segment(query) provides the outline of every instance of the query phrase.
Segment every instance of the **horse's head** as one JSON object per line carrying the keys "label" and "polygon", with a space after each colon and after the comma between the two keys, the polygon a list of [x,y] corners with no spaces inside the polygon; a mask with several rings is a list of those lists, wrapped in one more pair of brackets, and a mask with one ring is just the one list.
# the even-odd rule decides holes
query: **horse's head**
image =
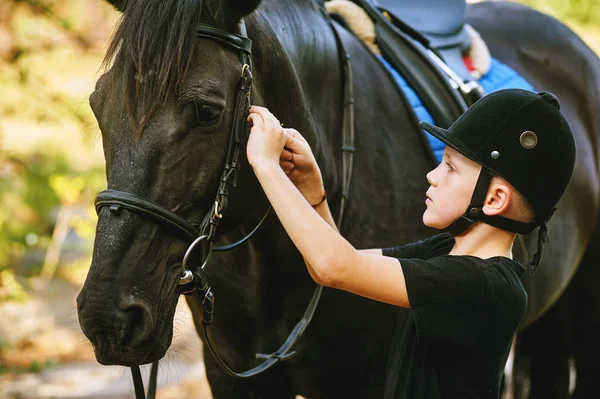
{"label": "horse's head", "polygon": [[[122,20],[112,40],[106,60],[111,66],[98,81],[90,102],[102,133],[108,188],[130,193],[160,205],[198,228],[214,205],[228,154],[234,125],[246,115],[234,117],[243,69],[242,51],[214,37],[197,36],[198,25],[209,25],[223,32],[240,33],[240,19],[254,11],[260,1],[155,0],[147,1],[114,0],[113,5],[123,12]],[[163,356],[171,342],[173,317],[178,297],[176,290],[186,244],[154,220],[130,209],[116,205],[100,207],[92,264],[84,286],[78,298],[78,311],[81,327],[94,346],[97,360],[104,364],[134,365],[151,362]],[[235,194],[252,203],[249,186],[256,180],[240,178]],[[228,217],[245,211],[239,203],[228,210]],[[243,163],[245,152],[242,146],[238,162]],[[252,174],[247,167],[243,173]]]}

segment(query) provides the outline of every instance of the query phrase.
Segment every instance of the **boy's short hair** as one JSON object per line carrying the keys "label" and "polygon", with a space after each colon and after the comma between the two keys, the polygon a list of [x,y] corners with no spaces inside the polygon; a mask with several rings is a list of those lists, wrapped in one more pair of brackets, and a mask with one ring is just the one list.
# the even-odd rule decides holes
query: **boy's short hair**
{"label": "boy's short hair", "polygon": [[517,189],[513,194],[513,198],[516,199],[516,204],[513,217],[511,217],[512,219],[526,223],[531,223],[535,221],[535,213],[532,206],[529,203],[522,195]]}
{"label": "boy's short hair", "polygon": [[525,198],[514,186],[504,179],[496,176],[495,178],[500,180],[504,183],[508,184],[511,190],[512,195],[513,207],[510,212],[507,212],[504,216],[514,220],[519,221],[525,223],[530,223],[534,222],[536,218],[535,213],[532,206]]}

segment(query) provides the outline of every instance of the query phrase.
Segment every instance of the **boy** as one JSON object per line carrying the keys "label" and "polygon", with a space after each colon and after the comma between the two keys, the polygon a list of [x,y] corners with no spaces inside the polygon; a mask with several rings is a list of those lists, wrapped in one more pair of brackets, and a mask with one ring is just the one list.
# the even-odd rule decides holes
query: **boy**
{"label": "boy", "polygon": [[337,231],[328,208],[320,171],[308,144],[297,131],[282,128],[278,120],[264,108],[251,107],[249,119],[253,124],[247,148],[248,160],[285,229],[303,256],[310,275],[318,284],[351,292],[372,299],[410,309],[410,315],[398,323],[388,365],[385,390],[385,398],[498,398],[502,376],[513,336],[526,311],[527,296],[520,279],[526,269],[512,258],[512,245],[517,233],[528,233],[539,225],[538,250],[529,263],[536,268],[542,254],[548,221],[569,183],[574,169],[575,147],[573,135],[555,95],[510,89],[489,94],[474,104],[447,130],[421,122],[424,129],[447,144],[442,163],[426,176],[429,184],[423,221],[427,226],[452,231],[397,248],[361,250],[354,249]]}

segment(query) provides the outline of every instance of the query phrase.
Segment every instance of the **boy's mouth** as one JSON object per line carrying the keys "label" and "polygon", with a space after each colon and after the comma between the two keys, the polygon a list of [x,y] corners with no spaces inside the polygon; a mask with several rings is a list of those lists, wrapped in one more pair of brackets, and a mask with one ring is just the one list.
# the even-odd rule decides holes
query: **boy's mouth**
{"label": "boy's mouth", "polygon": [[431,197],[428,193],[427,191],[426,193],[426,198],[425,202],[427,203],[429,202],[433,202],[432,198]]}

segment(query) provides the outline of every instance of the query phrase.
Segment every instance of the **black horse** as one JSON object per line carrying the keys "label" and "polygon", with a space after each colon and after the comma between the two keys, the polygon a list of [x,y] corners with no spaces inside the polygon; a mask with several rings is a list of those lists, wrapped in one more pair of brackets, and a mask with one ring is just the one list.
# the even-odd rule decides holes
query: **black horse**
{"label": "black horse", "polygon": [[[235,95],[242,68],[237,50],[216,40],[196,37],[196,28],[200,23],[238,34],[242,18],[252,41],[253,103],[267,106],[287,126],[294,126],[308,138],[321,166],[334,214],[339,209],[342,174],[341,137],[344,81],[335,36],[318,0],[115,0],[111,3],[124,12],[106,57],[112,66],[98,81],[90,102],[102,132],[108,188],[133,193],[169,209],[197,227],[214,203],[234,121]],[[598,163],[600,63],[595,55],[568,29],[555,20],[513,3],[470,4],[468,20],[483,35],[495,56],[521,73],[537,88],[556,92],[576,135],[578,155],[574,179],[550,225],[551,234],[539,273],[526,279],[530,302],[524,326],[530,325],[556,302],[580,265],[595,229],[600,196]],[[99,213],[93,261],[78,301],[79,324],[94,346],[97,360],[103,364],[140,365],[162,358],[171,343],[181,259],[187,247],[184,242],[137,213],[124,211],[117,214],[105,206]],[[384,247],[413,241],[434,233],[421,223],[426,187],[425,174],[433,167],[431,154],[408,103],[377,59],[352,34],[338,27],[346,50],[350,54],[354,78],[356,149],[348,204],[340,230],[357,248]],[[389,345],[399,311],[393,307],[327,288],[309,328],[295,347],[297,354],[262,375],[249,379],[235,379],[223,373],[208,350],[204,356],[208,378],[215,398],[293,398],[297,393],[309,398],[381,397]],[[214,254],[205,270],[217,298],[215,318],[209,333],[218,352],[234,370],[241,371],[256,365],[255,353],[270,353],[279,347],[302,314],[314,288],[302,260],[273,213],[249,242],[232,251]],[[219,228],[218,244],[226,244],[245,236],[261,218],[269,205],[249,167],[244,166],[229,199],[229,209]],[[591,381],[597,379],[587,362],[600,354],[597,341],[586,340],[589,350],[582,359],[582,375],[589,379],[584,397],[599,397]],[[598,298],[587,302],[589,324],[599,337]],[[188,301],[194,313],[197,330],[201,332],[201,304],[192,298]],[[579,269],[593,268],[592,256]],[[536,240],[524,240],[531,253]]]}

